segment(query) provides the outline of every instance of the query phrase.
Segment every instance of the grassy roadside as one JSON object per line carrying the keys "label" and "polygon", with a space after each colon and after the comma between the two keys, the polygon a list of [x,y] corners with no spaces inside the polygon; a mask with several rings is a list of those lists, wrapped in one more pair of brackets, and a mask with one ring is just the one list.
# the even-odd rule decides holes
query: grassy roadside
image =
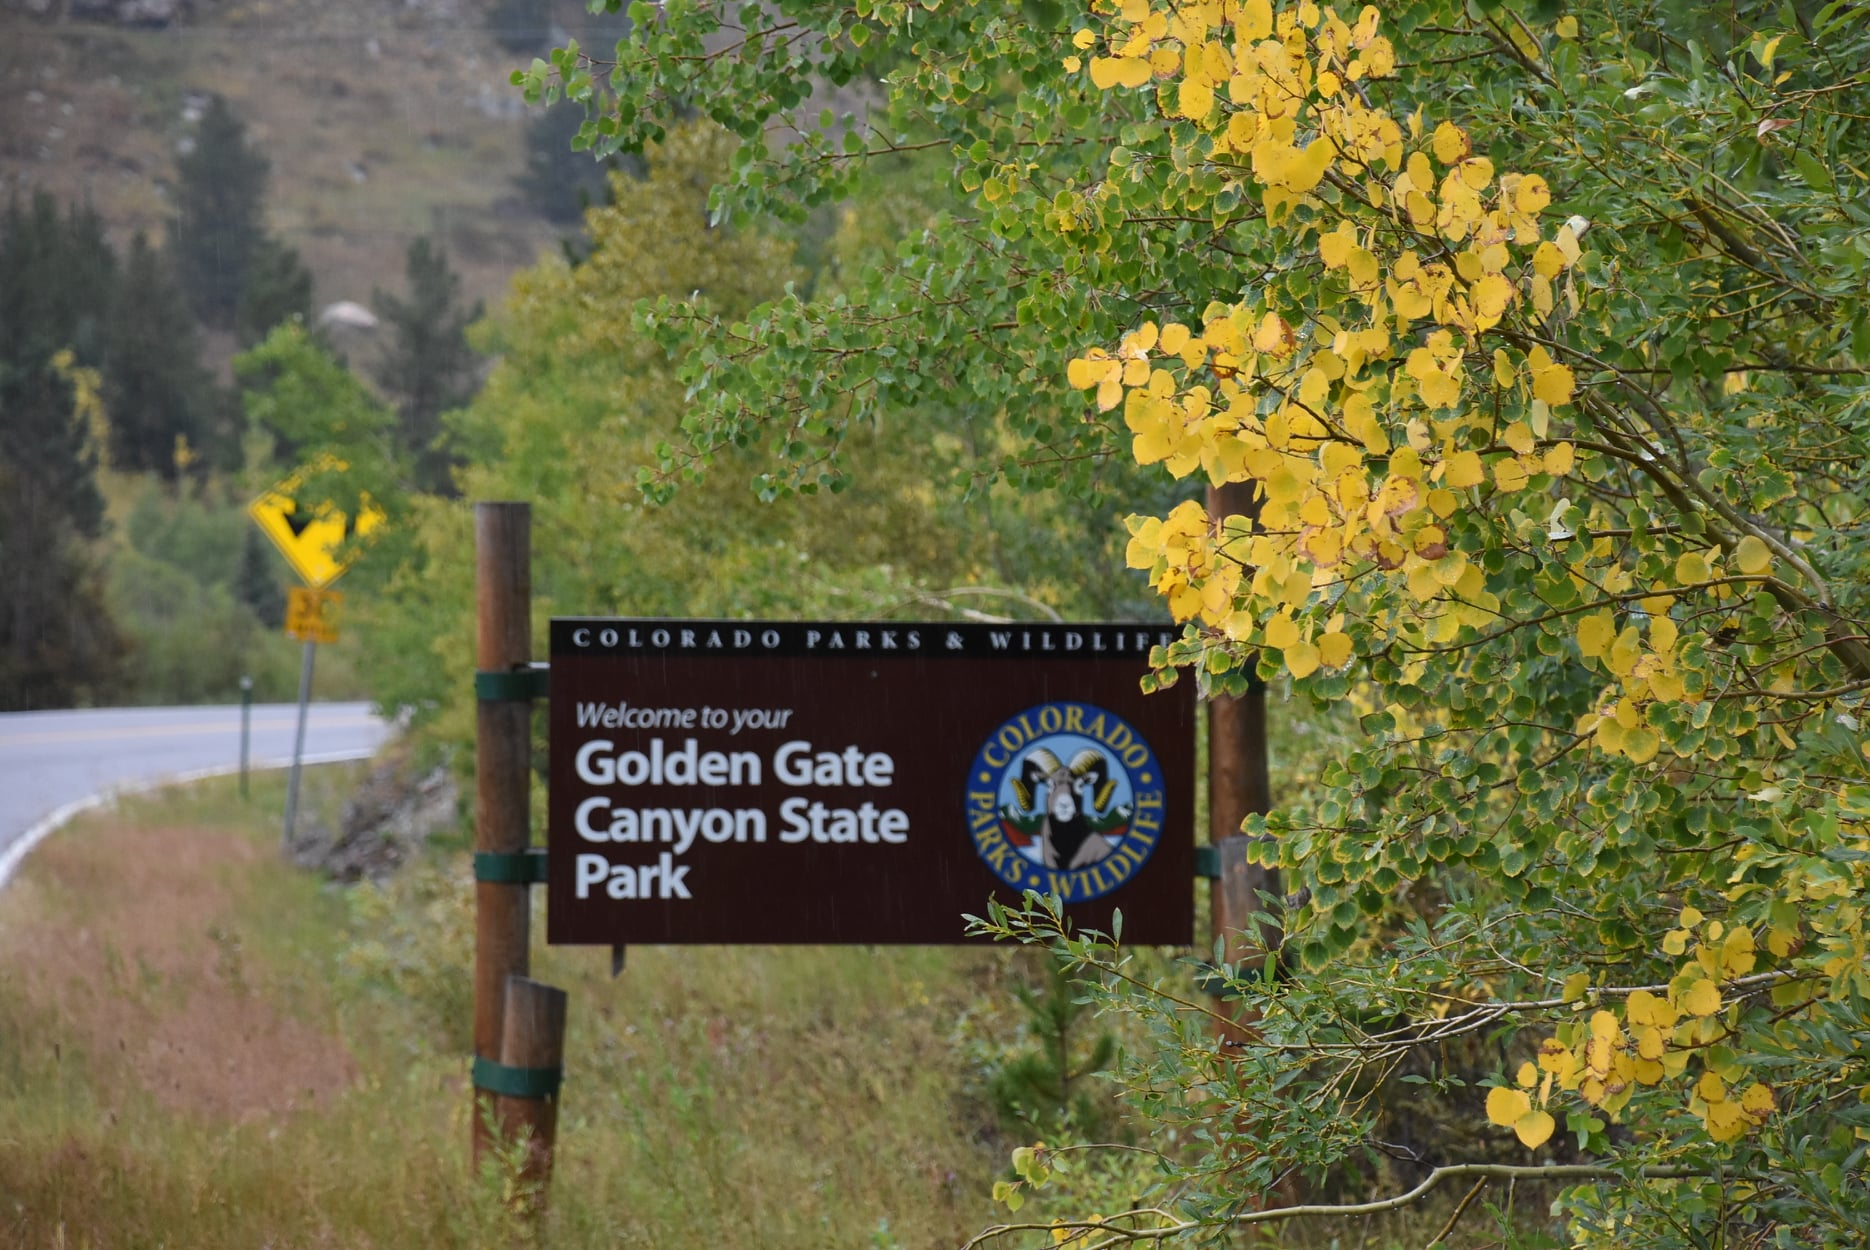
{"label": "grassy roadside", "polygon": [[[495,1189],[468,1174],[465,1076],[469,891],[458,852],[409,872],[385,889],[336,890],[281,864],[273,845],[283,781],[267,776],[244,804],[229,780],[155,796],[82,820],[41,846],[0,899],[0,1244],[28,1247],[470,1247],[512,1244]],[[548,1238],[554,1246],[954,1246],[994,1218],[985,1194],[1005,1152],[986,1109],[971,1100],[963,1038],[983,998],[1008,974],[1005,954],[981,951],[751,948],[635,949],[624,977],[612,982],[602,953],[541,949],[534,973],[571,991],[568,1081]],[[337,803],[348,769],[314,773],[312,802]]]}

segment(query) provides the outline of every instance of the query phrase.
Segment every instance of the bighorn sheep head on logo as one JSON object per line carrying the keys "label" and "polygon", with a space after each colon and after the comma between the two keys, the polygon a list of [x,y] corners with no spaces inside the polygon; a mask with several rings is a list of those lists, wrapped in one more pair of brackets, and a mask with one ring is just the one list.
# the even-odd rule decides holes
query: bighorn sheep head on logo
{"label": "bighorn sheep head on logo", "polygon": [[1104,812],[1118,783],[1110,775],[1110,764],[1101,752],[1088,747],[1075,754],[1069,764],[1062,763],[1054,752],[1040,746],[1027,753],[1021,762],[1019,775],[1010,781],[1020,810],[1028,815],[1038,810],[1035,801],[1041,788],[1046,791],[1040,842],[1043,863],[1048,867],[1074,869],[1102,858],[1112,850],[1106,839],[1092,836],[1091,820]]}

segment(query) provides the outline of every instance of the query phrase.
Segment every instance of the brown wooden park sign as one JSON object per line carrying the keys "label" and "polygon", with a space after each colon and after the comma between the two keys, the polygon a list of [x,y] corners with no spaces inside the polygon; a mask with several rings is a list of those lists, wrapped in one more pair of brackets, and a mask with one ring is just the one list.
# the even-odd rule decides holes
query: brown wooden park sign
{"label": "brown wooden park sign", "polygon": [[[583,618],[553,619],[547,672],[532,660],[529,506],[520,502],[475,505],[477,577],[474,1048],[474,1141],[477,1166],[496,1142],[520,1142],[518,1201],[537,1211],[550,1176],[563,1060],[566,993],[530,979],[531,885],[546,884],[548,942],[610,945],[615,972],[629,943],[950,943],[965,940],[964,916],[1032,890],[1059,896],[1074,927],[1109,930],[1119,908],[1126,942],[1183,946],[1193,941],[1194,878],[1212,879],[1211,929],[1229,963],[1265,957],[1246,942],[1248,919],[1279,882],[1249,861],[1240,821],[1267,806],[1262,693],[1209,701],[1208,811],[1217,836],[1198,868],[1193,826],[1195,701],[1190,681],[1145,696],[1150,651],[1180,634],[1162,625],[690,621]],[[534,848],[530,826],[534,699],[548,698],[548,847]]]}
{"label": "brown wooden park sign", "polygon": [[1136,625],[676,621],[568,618],[551,621],[547,936],[551,943],[948,943],[964,940],[964,914],[983,912],[990,895],[1015,903],[1026,889],[1059,895],[1075,925],[1109,930],[1112,909],[1121,907],[1127,941],[1186,945],[1192,938],[1194,702],[1187,682],[1151,695],[1140,692],[1151,648],[1171,642],[1180,631]]}

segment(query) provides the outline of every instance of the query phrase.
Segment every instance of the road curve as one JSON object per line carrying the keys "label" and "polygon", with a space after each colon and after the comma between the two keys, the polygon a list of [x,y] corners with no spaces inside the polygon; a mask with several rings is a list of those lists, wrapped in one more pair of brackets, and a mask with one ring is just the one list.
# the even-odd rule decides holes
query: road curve
{"label": "road curve", "polygon": [[[166,778],[236,770],[239,761],[240,707],[212,706],[0,713],[0,887],[28,846],[25,841],[60,813],[95,796],[157,784]],[[366,703],[315,703],[310,708],[304,758],[319,762],[368,757],[382,744],[389,730]],[[262,704],[252,707],[250,758],[255,766],[276,766],[290,761],[296,724],[296,704]]]}

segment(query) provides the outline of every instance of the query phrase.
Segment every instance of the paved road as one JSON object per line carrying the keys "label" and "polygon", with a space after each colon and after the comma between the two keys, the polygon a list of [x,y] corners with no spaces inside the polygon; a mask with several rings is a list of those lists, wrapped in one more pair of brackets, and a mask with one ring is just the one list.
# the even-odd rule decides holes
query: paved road
{"label": "paved road", "polygon": [[[103,791],[147,784],[173,775],[236,767],[239,759],[240,708],[231,706],[50,711],[0,714],[0,886],[11,868],[9,848],[61,808]],[[305,749],[307,761],[366,757],[385,739],[387,729],[365,703],[322,703],[311,707]],[[290,761],[296,720],[295,704],[265,704],[252,707],[250,758],[256,763]]]}

